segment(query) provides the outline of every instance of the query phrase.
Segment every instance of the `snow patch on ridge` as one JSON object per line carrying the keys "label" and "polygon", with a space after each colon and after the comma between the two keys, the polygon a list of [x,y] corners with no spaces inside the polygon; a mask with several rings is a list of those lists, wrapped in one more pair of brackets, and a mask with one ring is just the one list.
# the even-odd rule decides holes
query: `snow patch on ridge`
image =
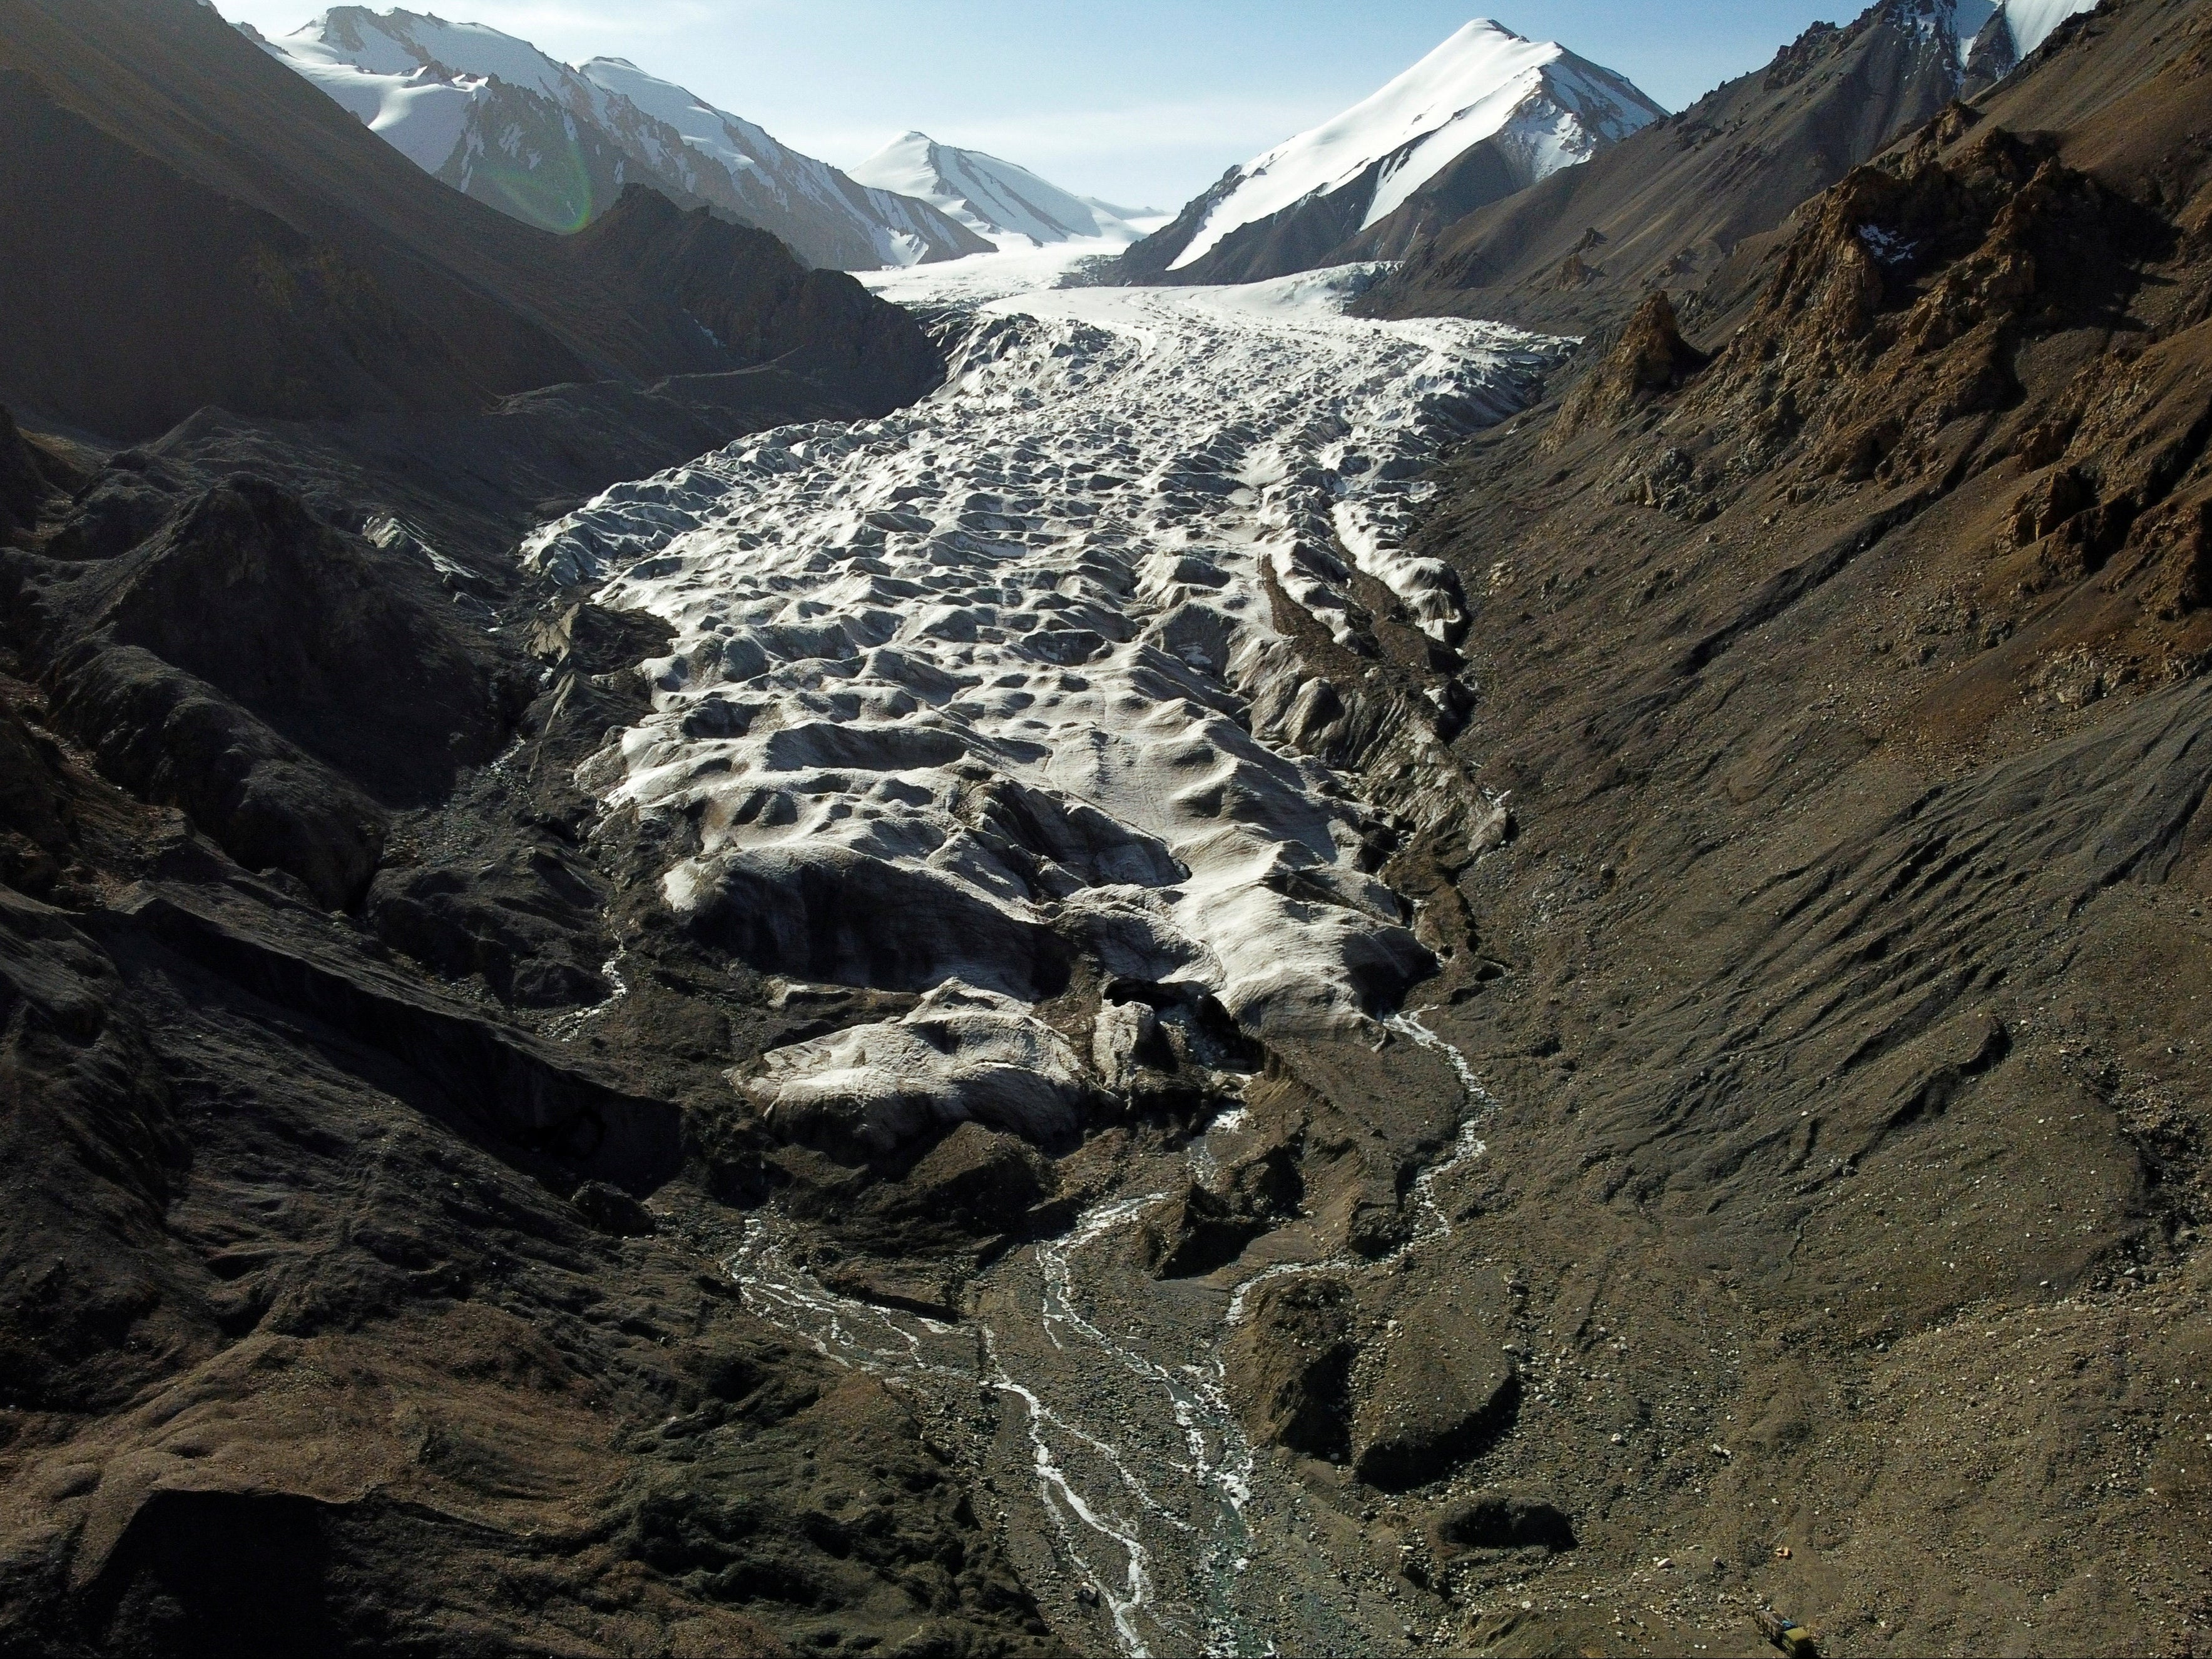
{"label": "snow patch on ridge", "polygon": [[[574,70],[522,40],[486,27],[397,10],[378,15],[360,5],[331,8],[295,33],[273,39],[246,31],[263,50],[317,86],[426,171],[466,189],[471,160],[496,148],[533,174],[574,145],[584,128],[620,156],[620,180],[650,179],[764,225],[807,257],[854,267],[903,265],[973,250],[979,245],[963,230],[915,198],[865,187],[825,163],[788,148],[763,130],[619,58],[601,58]],[[526,125],[491,131],[490,105],[503,88],[532,101]],[[576,206],[577,180],[552,193],[566,207]]]}
{"label": "snow patch on ridge", "polygon": [[1962,61],[1978,49],[1988,49],[1994,37],[2002,34],[2004,50],[1999,52],[1999,62],[2014,65],[2040,46],[2068,18],[2094,9],[2097,0],[1961,0],[1957,21]]}

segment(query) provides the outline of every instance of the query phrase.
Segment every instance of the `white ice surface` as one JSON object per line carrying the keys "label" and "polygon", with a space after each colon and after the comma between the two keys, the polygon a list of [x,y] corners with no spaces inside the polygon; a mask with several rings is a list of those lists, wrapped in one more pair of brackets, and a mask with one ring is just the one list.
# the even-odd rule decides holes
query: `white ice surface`
{"label": "white ice surface", "polygon": [[687,145],[737,173],[759,167],[763,153],[779,159],[785,148],[761,128],[712,106],[679,86],[650,76],[624,59],[599,58],[583,64],[580,74],[601,92],[627,98],[640,109],[678,130]]}
{"label": "white ice surface", "polygon": [[840,1141],[884,1154],[931,1130],[971,1120],[1045,1144],[1077,1133],[1092,1084],[1067,1040],[1011,998],[952,981],[934,989],[914,1011],[896,1020],[854,1027],[775,1050],[767,1057],[768,1071],[748,1087],[779,1130],[797,1138],[826,1129]]}
{"label": "white ice surface", "polygon": [[469,76],[493,77],[560,99],[572,71],[529,43],[480,24],[448,22],[434,16],[395,10],[357,26],[355,19],[335,10],[325,14],[279,42],[292,52],[332,62],[349,61],[376,73],[406,73],[427,61]]}
{"label": "white ice surface", "polygon": [[1317,193],[1328,193],[1352,184],[1378,161],[1388,163],[1362,227],[1377,222],[1478,142],[1504,135],[1534,179],[1587,158],[1599,144],[1624,137],[1657,116],[1659,110],[1621,78],[1576,58],[1556,43],[1531,42],[1487,19],[1466,25],[1418,64],[1359,104],[1244,165],[1238,183],[1218,203],[1170,268],[1181,269],[1199,259],[1238,227],[1272,216]]}
{"label": "white ice surface", "polygon": [[1034,247],[1018,244],[1004,250],[920,267],[859,274],[859,280],[873,292],[899,305],[975,307],[991,301],[1051,289],[1073,266],[1087,258],[1121,254],[1125,245],[1121,241],[1103,239],[1062,241]]}
{"label": "white ice surface", "polygon": [[[2067,17],[2094,9],[2097,0],[1956,0],[1952,16],[1961,64],[1968,59],[1977,40],[1993,22],[2008,37],[2014,60],[2023,58],[2042,44]],[[1932,18],[1924,21],[1923,27],[1933,27],[1939,20]]]}
{"label": "white ice surface", "polygon": [[[1278,627],[1269,586],[1346,639],[1352,563],[1448,609],[1449,576],[1400,550],[1416,475],[1454,433],[1517,409],[1554,344],[1483,323],[1351,321],[1339,310],[1369,270],[1319,273],[1241,288],[1030,290],[1065,248],[1003,258],[1016,292],[985,302],[941,392],[879,422],[780,429],[604,496],[526,544],[533,566],[673,624],[675,649],[654,665],[655,713],[624,736],[611,802],[692,820],[701,851],[670,875],[667,896],[680,914],[702,915],[723,894],[789,893],[811,867],[847,892],[860,860],[921,926],[963,913],[986,931],[1042,929],[1125,977],[1200,982],[1255,1029],[1335,1029],[1384,1005],[1421,966],[1399,900],[1364,871],[1375,817],[1345,778],[1255,733],[1254,706],[1318,694]],[[991,260],[903,272],[878,286],[975,303]]]}
{"label": "white ice surface", "polygon": [[264,50],[311,82],[423,170],[435,173],[449,160],[466,134],[472,109],[480,100],[486,82],[480,77],[441,73],[407,57],[382,36],[368,37],[376,44],[358,55],[374,68],[358,66],[304,33],[260,42]]}

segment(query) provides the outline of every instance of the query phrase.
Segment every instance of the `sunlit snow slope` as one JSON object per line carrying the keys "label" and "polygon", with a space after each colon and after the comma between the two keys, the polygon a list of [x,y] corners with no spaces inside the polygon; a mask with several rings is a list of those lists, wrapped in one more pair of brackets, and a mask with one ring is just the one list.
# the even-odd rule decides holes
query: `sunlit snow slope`
{"label": "sunlit snow slope", "polygon": [[[1274,275],[1314,263],[1386,219],[1478,146],[1487,145],[1498,190],[1522,189],[1636,131],[1665,112],[1626,79],[1549,42],[1532,42],[1486,19],[1463,27],[1413,67],[1356,106],[1233,170],[1142,248],[1148,266],[1198,281],[1228,281],[1247,275]],[[1270,245],[1256,266],[1247,250],[1262,239]]]}
{"label": "sunlit snow slope", "polygon": [[811,264],[866,270],[981,253],[991,245],[923,201],[863,185],[824,163],[788,149],[764,130],[620,59],[601,58],[574,70],[525,41],[486,27],[398,10],[380,14],[356,5],[329,9],[289,35],[258,40],[271,55],[316,85],[427,172],[516,217],[556,230],[574,230],[607,208],[627,182],[645,182],[716,206],[780,236]]}
{"label": "sunlit snow slope", "polygon": [[923,200],[1002,247],[1027,242],[1037,246],[1089,238],[1131,242],[1143,233],[1130,219],[1164,217],[1074,196],[1022,167],[983,153],[941,144],[920,132],[908,132],[854,168],[851,175],[860,183]]}
{"label": "sunlit snow slope", "polygon": [[[1387,1010],[1429,965],[1402,902],[1374,877],[1394,832],[1325,755],[1352,720],[1329,685],[1306,669],[1290,634],[1300,625],[1358,654],[1387,588],[1448,658],[1467,623],[1449,572],[1398,550],[1419,473],[1450,437],[1516,409],[1553,343],[1474,322],[1355,323],[1337,313],[1358,271],[1336,271],[1241,289],[1034,291],[981,302],[939,394],[879,423],[782,429],[605,495],[531,542],[534,566],[676,625],[674,651],[653,666],[657,710],[593,773],[611,802],[697,826],[696,849],[668,872],[665,893],[678,917],[773,973],[913,992],[957,979],[988,996],[969,1022],[982,1063],[1036,1079],[1018,1102],[992,1097],[998,1127],[1049,1136],[1088,1076],[1091,1057],[1061,1055],[1023,1015],[1081,972],[1204,987],[1254,1031],[1345,1030]],[[842,1040],[771,1070],[769,1105],[811,1111],[823,1094],[809,1068],[839,1074],[848,1133],[874,1145],[913,1131],[885,1117],[913,1107]],[[964,1116],[978,1097],[934,1071],[921,1093]],[[1403,772],[1450,761],[1426,728],[1411,736]],[[884,1027],[878,1058],[895,1070],[906,1039]],[[958,264],[946,268],[946,298],[979,291]],[[909,297],[933,280],[917,270],[892,287]]]}
{"label": "sunlit snow slope", "polygon": [[1957,21],[1962,58],[1970,69],[1994,79],[2008,73],[2037,48],[2069,17],[2094,9],[2097,0],[1959,0]]}

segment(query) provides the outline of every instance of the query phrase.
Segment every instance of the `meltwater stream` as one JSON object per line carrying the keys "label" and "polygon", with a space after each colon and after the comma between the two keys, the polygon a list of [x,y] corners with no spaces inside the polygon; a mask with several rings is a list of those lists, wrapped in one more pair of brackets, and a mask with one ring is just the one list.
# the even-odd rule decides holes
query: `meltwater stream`
{"label": "meltwater stream", "polygon": [[[526,545],[537,568],[672,625],[651,713],[585,768],[606,803],[684,821],[688,839],[662,886],[678,917],[784,979],[927,994],[914,1014],[776,1052],[742,1087],[771,1123],[879,1153],[963,1116],[1038,1139],[1065,1132],[1085,1099],[1124,1086],[1128,1009],[1100,1007],[1095,1032],[1048,1026],[1042,1012],[1082,962],[1097,982],[1202,987],[1253,1034],[1359,1039],[1427,969],[1401,900],[1375,877],[1392,833],[1359,780],[1319,759],[1351,717],[1295,641],[1309,635],[1374,661],[1376,607],[1399,605],[1447,662],[1468,620],[1451,572],[1402,548],[1425,470],[1454,438],[1517,410],[1562,343],[1469,322],[1371,323],[1344,317],[1357,268],[1229,289],[1052,288],[1050,270],[1004,257],[899,273],[894,297],[965,312],[942,391],[882,421],[781,428],[605,494]],[[1006,1256],[971,1287],[969,1317],[956,1325],[848,1300],[822,1287],[781,1218],[759,1214],[726,1266],[754,1310],[835,1359],[948,1400],[994,1400],[1000,1430],[985,1466],[1018,1474],[1071,1599],[1051,1615],[1127,1653],[1367,1651],[1406,1634],[1381,1595],[1317,1566],[1298,1490],[1254,1450],[1223,1393],[1220,1351],[1250,1284],[1162,1284],[1127,1269],[1127,1232],[1159,1192],[1120,1192],[1057,1239]],[[1446,1053],[1465,1092],[1460,1137],[1413,1184],[1410,1252],[1449,1232],[1434,1188],[1474,1157],[1483,1098],[1466,1061],[1412,1016],[1393,1017],[1398,1036]],[[1387,1271],[1326,1252],[1268,1274]],[[1405,765],[1449,762],[1415,719]]]}
{"label": "meltwater stream", "polygon": [[[1245,1276],[1224,1299],[1218,1290],[1179,1297],[1140,1276],[1116,1273],[1109,1244],[1166,1195],[1157,1191],[1120,1196],[1092,1208],[1062,1237],[1018,1252],[985,1275],[975,1317],[956,1324],[835,1294],[785,1251],[785,1224],[767,1214],[749,1220],[744,1244],[723,1263],[750,1309],[832,1360],[931,1394],[957,1414],[980,1394],[997,1397],[1019,1438],[1029,1480],[1068,1566],[1131,1659],[1175,1654],[1360,1653],[1388,1650],[1403,1633],[1390,1612],[1316,1581],[1310,1551],[1297,1538],[1296,1486],[1259,1460],[1223,1390],[1222,1344],[1243,1317],[1247,1294],[1263,1282],[1291,1275],[1380,1275],[1450,1232],[1437,1188],[1483,1154],[1477,1130],[1491,1105],[1462,1054],[1406,1015],[1392,1026],[1445,1053],[1468,1090],[1456,1139],[1413,1179],[1413,1229],[1396,1251],[1377,1259],[1345,1254],[1270,1267]],[[1192,1168],[1204,1172],[1208,1135],[1190,1146]],[[1300,1585],[1294,1615],[1285,1616],[1285,1584]],[[1274,1527],[1253,1514],[1256,1495]]]}

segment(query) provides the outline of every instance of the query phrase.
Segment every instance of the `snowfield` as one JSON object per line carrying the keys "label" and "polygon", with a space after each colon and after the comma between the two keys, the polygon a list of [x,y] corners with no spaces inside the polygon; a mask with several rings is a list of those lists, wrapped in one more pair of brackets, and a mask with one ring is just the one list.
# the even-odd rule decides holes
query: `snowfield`
{"label": "snowfield", "polygon": [[1623,139],[1664,112],[1625,79],[1550,42],[1532,42],[1487,19],[1467,24],[1415,65],[1358,105],[1244,164],[1170,267],[1180,270],[1197,262],[1231,233],[1314,197],[1358,186],[1378,168],[1359,228],[1375,226],[1478,142],[1498,139],[1529,184],[1589,158],[1601,146]]}
{"label": "snowfield", "polygon": [[1164,223],[1164,216],[1148,209],[1129,209],[1071,194],[1021,167],[981,152],[940,144],[921,132],[909,131],[850,170],[852,178],[864,185],[927,202],[1001,249],[1101,239],[1123,245]]}
{"label": "snowfield", "polygon": [[1975,45],[2001,30],[2004,38],[2008,60],[2015,63],[2037,49],[2067,18],[2094,9],[2095,0],[1960,0],[1954,28],[1960,40],[1962,62]]}

